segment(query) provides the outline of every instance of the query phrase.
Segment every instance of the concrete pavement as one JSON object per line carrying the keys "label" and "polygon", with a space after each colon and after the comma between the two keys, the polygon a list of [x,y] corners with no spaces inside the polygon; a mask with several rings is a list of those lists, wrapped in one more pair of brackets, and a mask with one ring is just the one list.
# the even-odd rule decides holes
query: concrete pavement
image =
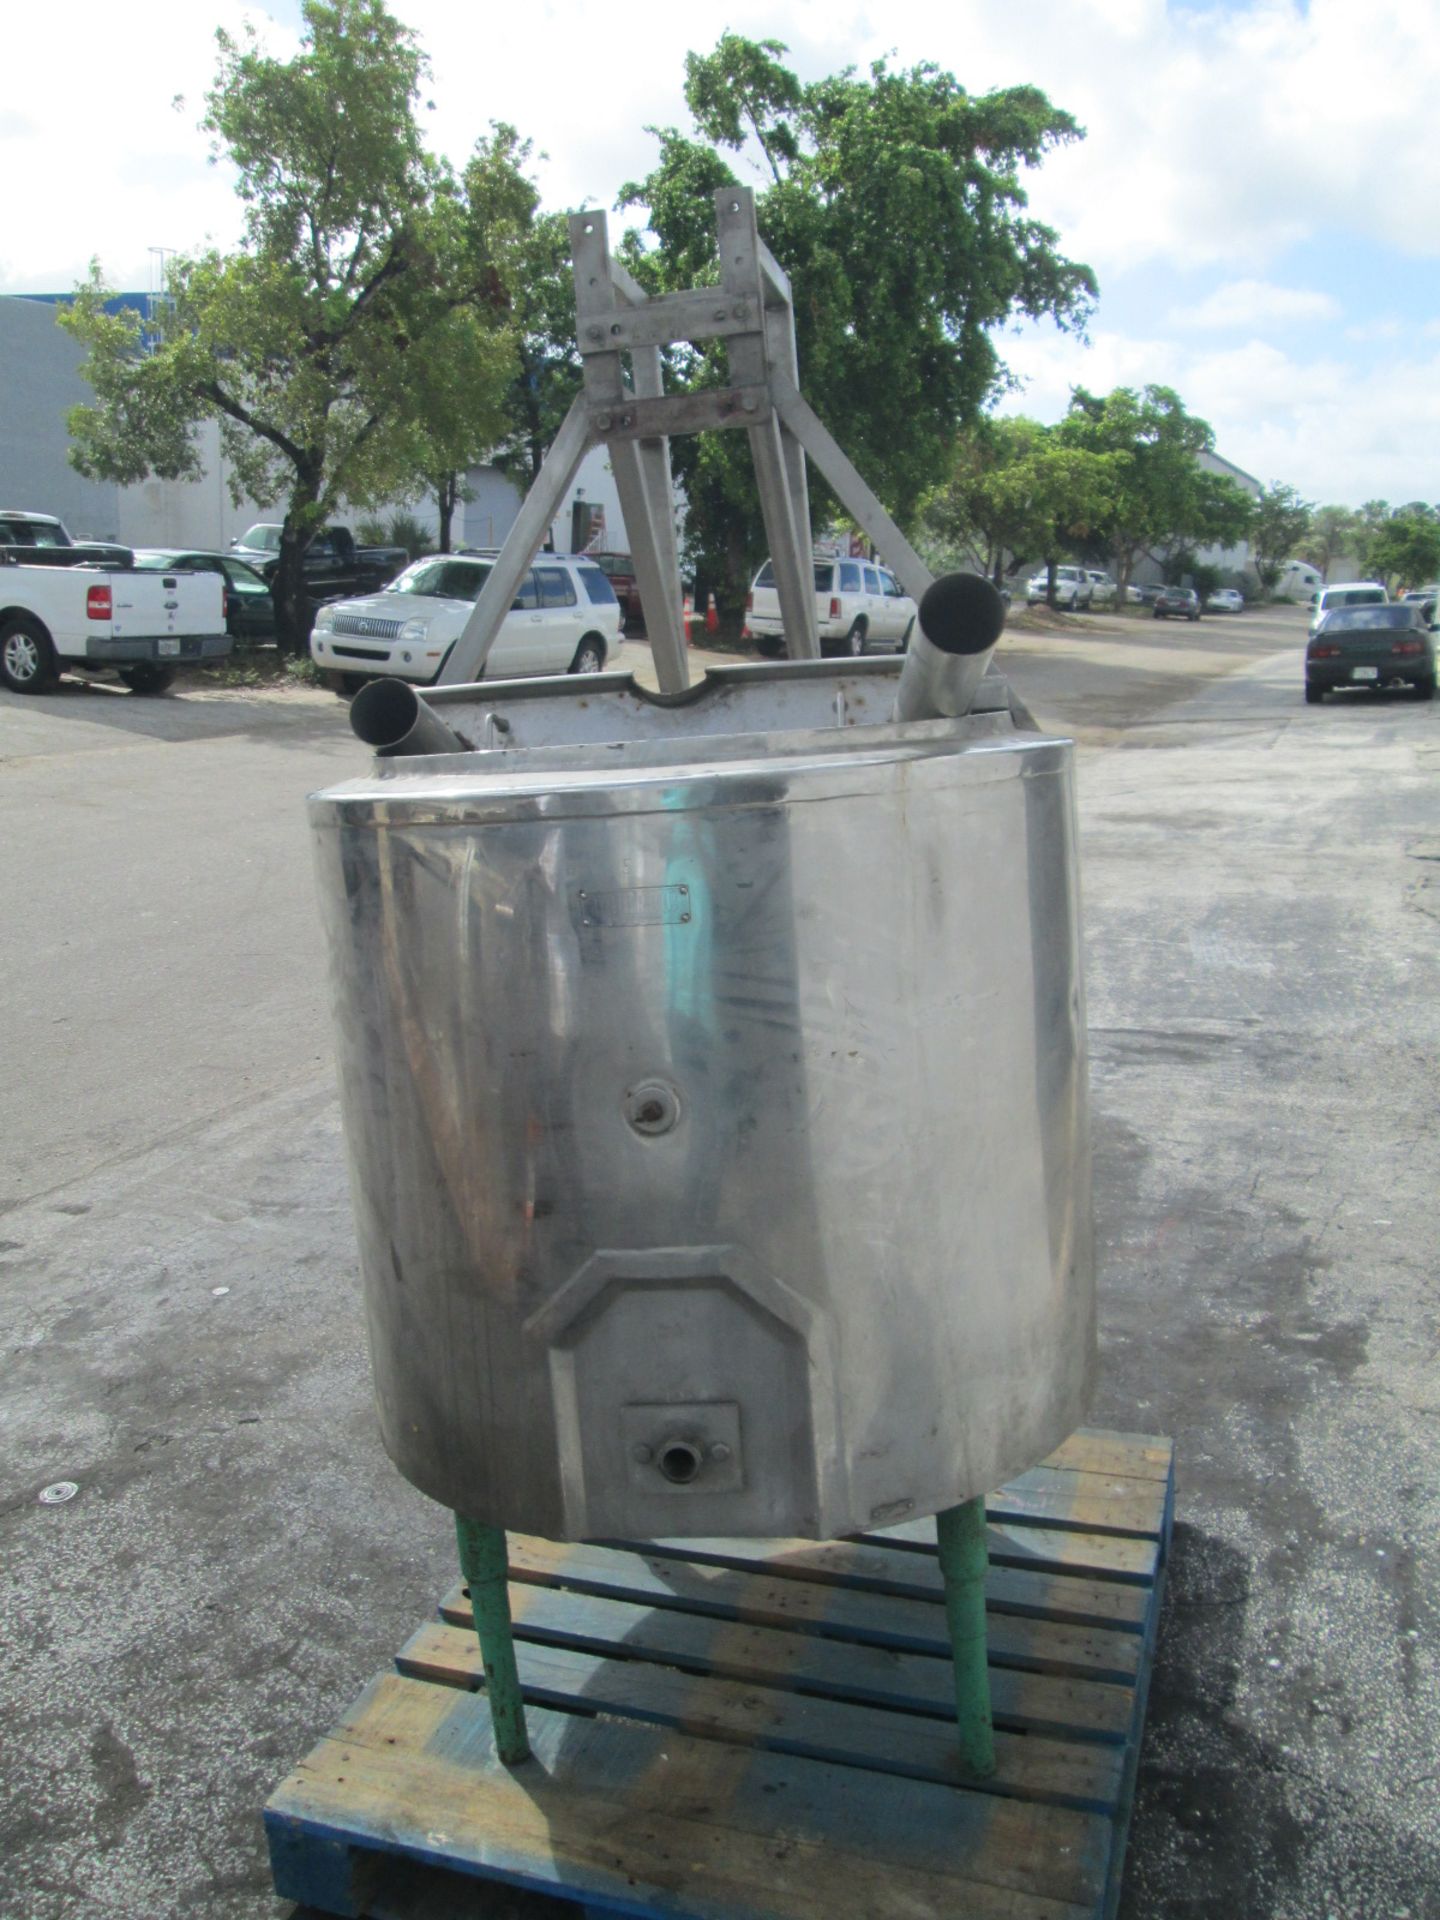
{"label": "concrete pavement", "polygon": [[[272,1786],[421,1620],[455,1569],[448,1517],[403,1484],[382,1456],[372,1421],[299,797],[362,761],[329,698],[146,703],[96,690],[53,705],[0,701],[0,873],[13,910],[0,930],[12,1007],[1,1041],[10,1204],[0,1221],[0,1544],[0,1915],[249,1920],[273,1914],[257,1813]],[[1179,1448],[1179,1524],[1122,1913],[1127,1919],[1440,1913],[1434,1754],[1440,1732],[1434,1587],[1440,1426],[1434,1189],[1440,709],[1399,697],[1302,707],[1295,622],[1244,635],[1207,621],[1192,639],[1225,656],[1211,665],[1142,633],[1127,686],[1125,634],[1026,642],[1012,660],[1020,689],[1047,720],[1080,719],[1080,780],[1103,1307],[1102,1424],[1174,1433]],[[41,1506],[39,1489],[66,1478],[81,1488],[65,1506]]]}

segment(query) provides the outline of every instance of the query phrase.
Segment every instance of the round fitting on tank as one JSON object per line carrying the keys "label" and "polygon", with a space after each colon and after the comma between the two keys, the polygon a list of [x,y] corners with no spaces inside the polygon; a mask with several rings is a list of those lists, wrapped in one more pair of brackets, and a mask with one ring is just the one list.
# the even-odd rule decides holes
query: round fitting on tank
{"label": "round fitting on tank", "polygon": [[646,1137],[658,1137],[671,1131],[679,1121],[681,1109],[679,1095],[669,1083],[658,1079],[649,1079],[636,1084],[626,1091],[624,1104],[627,1121],[634,1131]]}
{"label": "round fitting on tank", "polygon": [[696,1479],[703,1463],[701,1451],[691,1440],[677,1437],[665,1440],[657,1451],[657,1465],[662,1475],[674,1485],[687,1485]]}

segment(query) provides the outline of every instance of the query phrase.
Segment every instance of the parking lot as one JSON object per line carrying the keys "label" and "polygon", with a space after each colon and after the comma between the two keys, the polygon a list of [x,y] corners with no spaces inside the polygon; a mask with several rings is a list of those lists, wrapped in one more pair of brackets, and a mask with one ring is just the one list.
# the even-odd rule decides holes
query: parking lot
{"label": "parking lot", "polygon": [[[148,701],[78,683],[41,702],[0,697],[6,1019],[0,1026],[0,1352],[0,1698],[8,1757],[0,1787],[0,1915],[249,1920],[274,1914],[258,1814],[270,1790],[432,1607],[455,1568],[449,1518],[402,1482],[383,1457],[371,1415],[303,795],[367,764],[331,695],[215,689]],[[1102,1309],[1099,1425],[1174,1435],[1179,1479],[1176,1538],[1121,1913],[1126,1917],[1440,1915],[1440,1714],[1434,1574],[1440,1473],[1435,1129],[1440,1038],[1440,703],[1360,694],[1306,709],[1300,696],[1304,614],[1282,610],[1190,626],[1096,618],[1010,636],[1002,660],[1040,721],[1077,738]],[[40,1505],[39,1490],[64,1479],[81,1489],[66,1505]],[[523,1910],[503,1895],[475,1911]]]}

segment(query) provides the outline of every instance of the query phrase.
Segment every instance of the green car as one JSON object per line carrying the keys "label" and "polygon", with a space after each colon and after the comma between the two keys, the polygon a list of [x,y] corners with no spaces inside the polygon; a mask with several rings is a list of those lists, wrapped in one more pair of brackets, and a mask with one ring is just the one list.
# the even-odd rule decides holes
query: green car
{"label": "green car", "polygon": [[175,572],[209,572],[221,574],[225,583],[224,602],[226,630],[234,639],[269,639],[275,631],[275,607],[269,587],[252,566],[230,555],[200,550],[147,549],[135,551],[134,564],[137,570]]}
{"label": "green car", "polygon": [[1345,606],[1323,616],[1307,644],[1305,666],[1305,700],[1312,705],[1322,702],[1327,692],[1356,687],[1377,690],[1384,686],[1409,685],[1425,701],[1434,697],[1436,689],[1436,648],[1430,617],[1423,605],[1403,604]]}

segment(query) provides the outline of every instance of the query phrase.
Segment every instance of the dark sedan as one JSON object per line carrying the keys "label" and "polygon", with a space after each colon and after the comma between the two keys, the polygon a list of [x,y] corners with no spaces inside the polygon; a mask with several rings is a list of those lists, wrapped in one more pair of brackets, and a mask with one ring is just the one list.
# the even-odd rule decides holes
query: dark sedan
{"label": "dark sedan", "polygon": [[275,609],[269,586],[251,566],[231,555],[201,550],[149,549],[135,551],[134,564],[137,569],[149,571],[198,571],[219,573],[225,581],[224,606],[227,632],[234,638],[265,639],[272,637],[275,629]]}
{"label": "dark sedan", "polygon": [[1167,586],[1158,593],[1153,603],[1153,618],[1182,617],[1198,622],[1202,614],[1198,594],[1191,588]]}
{"label": "dark sedan", "polygon": [[1433,631],[1426,613],[1419,604],[1397,604],[1341,608],[1325,616],[1307,644],[1305,666],[1305,700],[1313,705],[1322,701],[1326,693],[1355,686],[1375,690],[1385,686],[1408,685],[1425,701],[1434,697],[1436,689],[1436,653]]}

